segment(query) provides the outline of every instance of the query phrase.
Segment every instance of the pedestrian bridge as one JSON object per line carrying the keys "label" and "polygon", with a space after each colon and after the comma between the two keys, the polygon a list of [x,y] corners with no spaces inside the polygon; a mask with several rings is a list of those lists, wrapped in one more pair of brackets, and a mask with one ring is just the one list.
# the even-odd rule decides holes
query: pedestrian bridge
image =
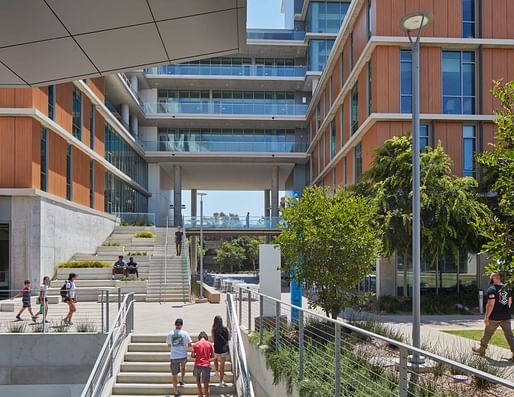
{"label": "pedestrian bridge", "polygon": [[199,235],[201,229],[205,235],[276,235],[280,233],[283,222],[282,218],[270,217],[241,217],[236,215],[232,216],[228,215],[226,216],[215,216],[203,217],[203,221],[198,217],[184,217],[183,224],[189,236]]}

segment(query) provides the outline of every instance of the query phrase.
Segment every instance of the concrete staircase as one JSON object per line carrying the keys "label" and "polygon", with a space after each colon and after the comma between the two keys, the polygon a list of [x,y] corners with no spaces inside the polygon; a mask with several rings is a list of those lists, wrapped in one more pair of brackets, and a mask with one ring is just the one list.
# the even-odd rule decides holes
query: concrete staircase
{"label": "concrete staircase", "polygon": [[176,256],[174,237],[176,229],[170,228],[168,234],[168,246],[165,250],[166,234],[166,228],[158,228],[156,231],[156,238],[152,256],[149,263],[147,294],[146,302],[190,302],[190,296],[189,275],[186,255],[189,255],[184,249],[181,256]]}
{"label": "concrete staircase", "polygon": [[[169,349],[166,343],[166,335],[150,334],[151,335],[133,334],[118,372],[115,383],[112,388],[112,396],[122,397],[133,396],[159,396],[163,397],[171,395],[171,378],[169,362]],[[211,372],[210,392],[211,396],[235,396],[235,389],[233,385],[233,378],[231,362],[227,362],[225,366],[226,372],[224,381],[226,385],[223,387],[213,386],[219,384],[219,377],[215,376],[214,371]],[[179,395],[197,395],[196,379],[193,375],[194,360],[189,354],[186,369],[185,386],[179,388]],[[192,339],[196,340],[195,334],[191,334]]]}

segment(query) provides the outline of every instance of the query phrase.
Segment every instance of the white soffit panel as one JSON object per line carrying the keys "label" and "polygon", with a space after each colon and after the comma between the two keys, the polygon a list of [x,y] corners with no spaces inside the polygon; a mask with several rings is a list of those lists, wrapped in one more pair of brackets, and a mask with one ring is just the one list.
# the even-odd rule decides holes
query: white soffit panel
{"label": "white soffit panel", "polygon": [[197,59],[215,54],[228,54],[240,51],[245,44],[246,18],[246,0],[2,0],[0,4],[0,86],[35,86],[98,76],[139,67],[188,59]]}

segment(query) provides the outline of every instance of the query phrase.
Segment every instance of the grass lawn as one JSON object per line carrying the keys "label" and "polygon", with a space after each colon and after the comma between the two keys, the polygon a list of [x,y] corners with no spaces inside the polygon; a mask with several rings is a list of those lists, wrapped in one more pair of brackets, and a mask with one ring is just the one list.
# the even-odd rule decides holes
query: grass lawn
{"label": "grass lawn", "polygon": [[[483,334],[483,330],[453,330],[449,331],[443,331],[443,332],[463,337],[474,340],[479,342]],[[490,341],[490,344],[500,347],[504,348],[509,349],[509,346],[503,334],[502,330],[499,327],[493,336]]]}

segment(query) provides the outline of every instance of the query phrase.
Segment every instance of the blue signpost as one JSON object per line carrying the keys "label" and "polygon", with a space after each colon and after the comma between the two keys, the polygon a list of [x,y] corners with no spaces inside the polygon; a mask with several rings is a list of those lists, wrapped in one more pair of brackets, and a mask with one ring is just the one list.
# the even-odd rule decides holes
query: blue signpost
{"label": "blue signpost", "polygon": [[[301,266],[301,257],[299,257],[298,262],[296,266],[292,268],[291,273],[290,287],[291,299],[291,304],[300,308],[302,307],[302,284],[296,281],[296,268]],[[291,318],[293,323],[297,323],[299,316],[299,310],[292,308]],[[299,192],[295,191],[292,196],[297,200],[301,197]]]}

